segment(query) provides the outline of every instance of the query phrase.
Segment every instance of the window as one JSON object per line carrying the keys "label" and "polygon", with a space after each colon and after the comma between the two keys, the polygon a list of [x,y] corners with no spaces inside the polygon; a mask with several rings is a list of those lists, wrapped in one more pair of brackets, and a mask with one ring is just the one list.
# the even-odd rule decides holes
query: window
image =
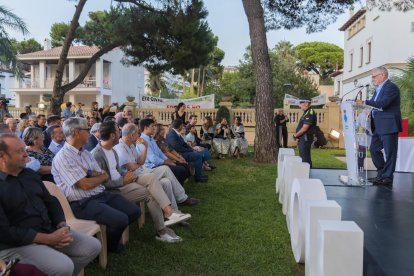
{"label": "window", "polygon": [[414,32],[414,22],[412,22],[411,25],[411,32]]}
{"label": "window", "polygon": [[370,40],[367,44],[367,49],[368,47],[367,52],[367,63],[368,65],[371,61],[372,47],[372,43]]}
{"label": "window", "polygon": [[339,79],[337,82],[337,90],[336,95],[340,95],[341,89],[340,88],[341,82]]}
{"label": "window", "polygon": [[360,47],[360,62],[359,67],[362,67],[363,65],[363,60],[364,62],[363,55],[363,47]]}
{"label": "window", "polygon": [[353,67],[353,53],[350,53],[350,67],[349,71],[352,71]]}

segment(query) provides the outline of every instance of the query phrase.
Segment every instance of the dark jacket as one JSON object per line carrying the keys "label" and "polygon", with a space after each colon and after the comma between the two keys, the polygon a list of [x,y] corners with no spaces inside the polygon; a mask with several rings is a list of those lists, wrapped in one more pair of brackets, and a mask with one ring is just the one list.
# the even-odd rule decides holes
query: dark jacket
{"label": "dark jacket", "polygon": [[22,246],[31,244],[38,232],[45,233],[53,233],[56,229],[56,225],[65,220],[64,213],[59,201],[48,192],[38,174],[30,169],[23,169],[17,177],[5,174],[0,172],[0,251],[9,248]]}
{"label": "dark jacket", "polygon": [[368,105],[377,108],[381,108],[383,111],[374,111],[371,122],[373,123],[372,128],[377,134],[382,135],[388,134],[395,133],[402,131],[402,123],[400,107],[400,93],[399,89],[395,84],[388,80],[384,84],[376,101],[374,101],[377,93],[374,93],[373,97],[365,102],[367,106]]}
{"label": "dark jacket", "polygon": [[88,143],[84,146],[84,150],[85,149],[90,152],[95,148],[98,143],[99,145],[99,142],[97,138],[92,134],[90,134],[88,141]]}
{"label": "dark jacket", "polygon": [[178,135],[174,129],[171,129],[168,133],[166,137],[167,142],[169,146],[179,153],[192,152],[194,151],[183,139],[180,135]]}

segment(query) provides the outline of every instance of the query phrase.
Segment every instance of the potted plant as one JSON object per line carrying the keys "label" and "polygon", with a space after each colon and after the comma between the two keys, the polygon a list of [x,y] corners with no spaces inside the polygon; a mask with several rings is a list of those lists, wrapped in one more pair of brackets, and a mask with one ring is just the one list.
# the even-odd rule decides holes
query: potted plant
{"label": "potted plant", "polygon": [[42,98],[44,102],[49,102],[51,100],[52,96],[52,94],[44,94],[43,93]]}
{"label": "potted plant", "polygon": [[126,98],[128,102],[133,102],[135,99],[135,97],[133,96],[127,96]]}

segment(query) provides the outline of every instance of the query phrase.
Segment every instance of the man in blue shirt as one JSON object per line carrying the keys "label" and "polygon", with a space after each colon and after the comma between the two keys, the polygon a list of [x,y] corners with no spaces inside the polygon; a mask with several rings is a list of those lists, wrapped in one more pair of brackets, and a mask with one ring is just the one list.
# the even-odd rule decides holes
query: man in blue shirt
{"label": "man in blue shirt", "polygon": [[[147,154],[145,162],[145,166],[149,168],[154,168],[159,166],[166,165],[170,168],[179,182],[183,185],[184,181],[189,177],[188,172],[185,167],[177,165],[174,161],[168,158],[161,150],[158,146],[156,142],[152,137],[155,131],[155,127],[154,120],[150,119],[144,119],[140,121],[141,137],[148,143],[148,147]],[[139,144],[137,147],[137,151],[140,153],[143,149],[143,145]]]}

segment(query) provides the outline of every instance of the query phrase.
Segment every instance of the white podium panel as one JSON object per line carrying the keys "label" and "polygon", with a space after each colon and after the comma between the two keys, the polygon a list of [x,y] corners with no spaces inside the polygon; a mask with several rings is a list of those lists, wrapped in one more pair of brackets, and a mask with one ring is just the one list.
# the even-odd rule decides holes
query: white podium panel
{"label": "white podium panel", "polygon": [[283,180],[284,162],[284,157],[287,156],[294,156],[294,149],[288,148],[279,148],[278,157],[277,170],[276,187],[276,193],[279,193],[280,185],[280,184]]}
{"label": "white podium panel", "polygon": [[279,202],[284,205],[284,200],[286,188],[287,177],[291,174],[292,170],[295,171],[299,168],[296,167],[302,162],[302,158],[298,156],[285,156],[284,163],[283,168],[284,166],[284,170],[282,171],[283,177],[280,181],[279,184],[280,184],[279,189]]}
{"label": "white podium panel", "polygon": [[337,202],[333,200],[322,200],[320,201],[307,201],[305,209],[305,276],[317,276],[317,234],[318,224],[320,220],[332,220],[341,221],[341,208]]}
{"label": "white podium panel", "polygon": [[282,210],[283,214],[288,215],[289,213],[290,200],[293,182],[295,178],[302,179],[309,179],[310,171],[310,167],[309,163],[300,162],[302,163],[300,163],[296,162],[294,163],[290,163],[287,168],[289,168],[286,173],[285,176],[284,190],[283,199],[283,206]]}
{"label": "white podium panel", "polygon": [[296,262],[303,263],[305,258],[305,203],[309,200],[327,200],[326,192],[322,182],[318,179],[298,179],[296,178],[293,183],[291,195],[290,216],[290,223],[291,245]]}
{"label": "white podium panel", "polygon": [[363,241],[364,237],[363,232],[355,222],[351,221],[330,221],[320,220],[318,225],[317,236],[317,251],[318,265],[317,276],[362,276],[363,272]]}

